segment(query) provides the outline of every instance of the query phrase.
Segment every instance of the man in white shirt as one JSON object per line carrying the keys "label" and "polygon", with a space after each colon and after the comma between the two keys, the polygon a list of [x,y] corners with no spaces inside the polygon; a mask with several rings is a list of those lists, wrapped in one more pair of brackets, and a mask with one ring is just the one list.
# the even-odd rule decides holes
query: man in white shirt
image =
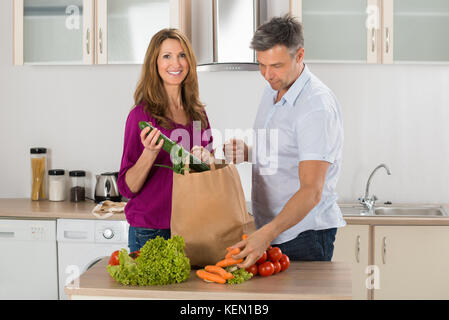
{"label": "man in white shirt", "polygon": [[[253,151],[249,150],[242,140],[235,139],[224,147],[225,155],[236,163],[240,160],[252,162],[252,204],[257,230],[246,239],[234,245],[242,249],[241,253],[233,257],[237,259],[246,258],[239,266],[245,268],[254,264],[262,255],[270,244],[278,247],[293,260],[316,260],[331,261],[337,228],[346,225],[336,201],[337,197],[335,190],[341,166],[343,139],[343,126],[340,108],[334,95],[329,88],[313,75],[304,63],[304,41],[301,24],[288,15],[274,18],[257,29],[250,45],[256,51],[261,73],[269,84],[264,92],[254,125]],[[266,154],[274,150],[275,154]]]}

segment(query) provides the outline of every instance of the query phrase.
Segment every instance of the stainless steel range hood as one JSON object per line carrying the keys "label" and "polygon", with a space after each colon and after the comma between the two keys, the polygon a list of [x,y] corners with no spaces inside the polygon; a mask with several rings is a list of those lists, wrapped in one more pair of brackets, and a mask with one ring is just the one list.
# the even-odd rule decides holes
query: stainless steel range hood
{"label": "stainless steel range hood", "polygon": [[261,1],[257,0],[212,0],[212,56],[213,60],[205,63],[198,64],[198,71],[255,71],[259,69],[258,65],[256,62],[254,50],[249,48],[251,39],[253,34],[260,22],[260,5]]}
{"label": "stainless steel range hood", "polygon": [[[254,32],[260,24],[264,22],[272,15],[289,12],[289,0],[195,0],[191,2],[192,4],[192,46],[197,56],[198,64],[198,71],[258,71],[259,68],[254,50],[250,49],[250,43]],[[275,4],[276,9],[272,10]]]}
{"label": "stainless steel range hood", "polygon": [[259,67],[254,50],[250,49],[250,43],[254,33],[258,26],[275,16],[281,16],[292,11],[291,6],[296,0],[192,0],[191,5],[191,35],[192,45],[198,60],[198,71],[259,71]]}

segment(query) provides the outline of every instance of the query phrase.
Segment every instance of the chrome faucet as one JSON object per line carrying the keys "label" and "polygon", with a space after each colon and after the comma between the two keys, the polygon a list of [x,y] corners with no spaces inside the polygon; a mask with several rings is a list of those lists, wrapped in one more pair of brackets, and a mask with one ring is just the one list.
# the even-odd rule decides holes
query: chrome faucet
{"label": "chrome faucet", "polygon": [[371,182],[372,179],[374,175],[377,170],[383,167],[387,172],[388,175],[392,175],[388,167],[384,164],[380,164],[373,170],[368,179],[366,186],[365,193],[364,197],[360,198],[360,203],[367,209],[369,214],[374,214],[374,209],[375,201],[379,199],[373,194],[370,198],[369,195],[369,189]]}

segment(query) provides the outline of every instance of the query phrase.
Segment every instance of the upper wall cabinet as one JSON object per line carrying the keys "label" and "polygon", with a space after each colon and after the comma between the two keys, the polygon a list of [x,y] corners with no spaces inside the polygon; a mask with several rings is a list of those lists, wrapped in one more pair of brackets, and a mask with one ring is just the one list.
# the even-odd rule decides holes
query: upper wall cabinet
{"label": "upper wall cabinet", "polygon": [[189,16],[190,0],[37,0],[14,0],[14,65],[33,64],[41,64],[48,65],[61,64],[65,65],[78,64],[142,64],[145,53],[152,36],[161,29],[169,27],[178,28],[182,30],[189,30]]}
{"label": "upper wall cabinet", "polygon": [[[389,7],[388,13],[391,17],[391,12],[393,12],[393,18],[388,21],[389,25],[386,24],[384,28],[392,27],[394,38],[393,62],[449,62],[449,0],[390,0],[388,3]],[[388,62],[391,62],[391,54]],[[393,6],[393,11],[390,7]]]}
{"label": "upper wall cabinet", "polygon": [[299,16],[304,28],[306,60],[310,62],[347,62],[380,63],[388,64],[395,63],[449,63],[449,1],[444,0],[299,0]]}
{"label": "upper wall cabinet", "polygon": [[350,62],[377,62],[378,38],[375,22],[367,29],[366,25],[367,17],[367,11],[375,8],[369,6],[377,6],[377,1],[349,0],[302,0],[302,19],[305,41],[305,50],[306,60],[311,61],[320,61],[337,62],[341,61]]}

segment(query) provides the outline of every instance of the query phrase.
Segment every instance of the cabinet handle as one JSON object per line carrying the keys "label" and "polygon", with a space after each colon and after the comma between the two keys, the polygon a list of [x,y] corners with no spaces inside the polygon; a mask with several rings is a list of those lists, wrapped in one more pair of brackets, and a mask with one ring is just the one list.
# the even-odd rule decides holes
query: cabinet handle
{"label": "cabinet handle", "polygon": [[86,32],[86,51],[89,56],[90,54],[90,28],[88,28]]}
{"label": "cabinet handle", "polygon": [[388,26],[386,29],[386,51],[387,55],[389,53],[390,43],[390,34]]}
{"label": "cabinet handle", "polygon": [[383,264],[386,264],[386,256],[387,246],[386,237],[383,237],[383,251],[382,256]]}
{"label": "cabinet handle", "polygon": [[102,28],[100,28],[99,31],[99,42],[100,54],[103,54],[103,35]]}
{"label": "cabinet handle", "polygon": [[373,27],[371,32],[372,34],[371,33],[372,37],[372,45],[371,50],[374,54],[375,50],[376,39],[375,36],[375,28]]}
{"label": "cabinet handle", "polygon": [[360,261],[360,236],[357,236],[357,240],[356,253],[356,260],[358,264]]}

